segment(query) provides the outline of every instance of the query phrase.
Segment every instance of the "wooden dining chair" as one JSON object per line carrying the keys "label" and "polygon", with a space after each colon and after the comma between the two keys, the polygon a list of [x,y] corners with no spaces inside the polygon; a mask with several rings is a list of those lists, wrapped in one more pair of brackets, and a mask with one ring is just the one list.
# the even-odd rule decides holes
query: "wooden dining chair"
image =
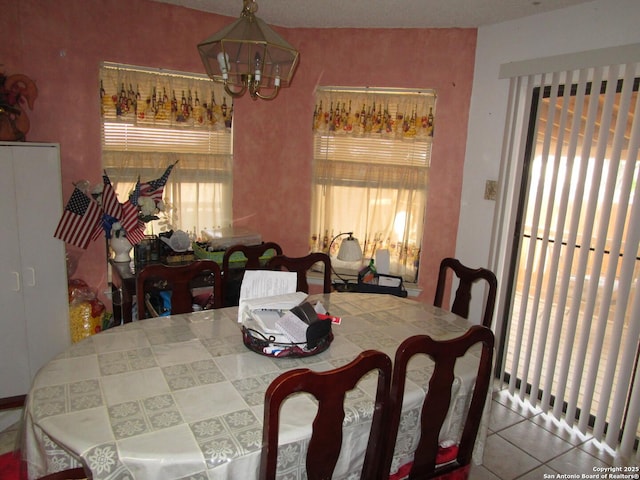
{"label": "wooden dining chair", "polygon": [[[272,251],[274,255],[281,255],[283,251],[280,245],[274,242],[264,242],[257,245],[233,245],[225,250],[222,261],[223,291],[223,302],[225,307],[238,305],[239,299],[240,289],[245,270],[256,270],[264,267],[265,261],[260,259]],[[231,256],[238,251],[244,255],[244,259],[238,262],[237,261],[231,262]]]}
{"label": "wooden dining chair", "polygon": [[185,265],[173,266],[161,264],[152,264],[145,267],[137,274],[136,285],[136,291],[138,299],[138,319],[144,319],[148,317],[147,310],[151,316],[157,316],[153,306],[148,301],[148,295],[163,290],[171,290],[170,307],[171,314],[191,313],[194,300],[192,293],[193,288],[199,286],[198,279],[204,287],[212,287],[212,308],[222,308],[222,280],[220,266],[213,260],[200,260]]}
{"label": "wooden dining chair", "polygon": [[274,270],[279,270],[283,268],[288,271],[297,272],[297,291],[301,291],[309,293],[309,287],[307,279],[307,273],[317,262],[322,262],[324,271],[323,278],[323,293],[329,293],[332,291],[331,270],[331,262],[330,258],[327,254],[319,252],[314,252],[302,257],[290,257],[283,255],[277,255],[271,258],[267,264],[267,268]]}
{"label": "wooden dining chair", "polygon": [[263,443],[259,479],[264,480],[272,480],[276,478],[280,413],[281,404],[291,395],[298,392],[306,392],[311,394],[318,400],[318,410],[312,425],[312,431],[307,451],[306,464],[306,475],[309,480],[330,479],[342,448],[342,431],[345,414],[344,401],[346,393],[354,388],[361,378],[371,371],[378,371],[377,389],[368,442],[361,475],[361,479],[378,479],[381,472],[380,468],[384,445],[384,429],[389,401],[390,381],[392,372],[391,359],[385,354],[379,351],[369,350],[359,354],[357,358],[344,366],[328,371],[318,372],[307,369],[296,369],[283,373],[270,384],[265,394],[263,433]]}
{"label": "wooden dining chair", "polygon": [[471,299],[471,291],[474,283],[481,280],[485,280],[488,284],[489,290],[482,319],[482,324],[487,327],[491,327],[496,298],[497,288],[497,280],[495,274],[491,271],[485,268],[480,268],[472,269],[462,264],[458,259],[452,258],[446,258],[441,261],[434,301],[434,306],[442,307],[443,303],[448,271],[451,270],[459,280],[459,282],[451,309],[452,312],[464,318],[468,318]]}
{"label": "wooden dining chair", "polygon": [[[494,340],[493,332],[485,326],[474,325],[463,335],[453,339],[441,341],[434,340],[427,335],[418,335],[407,338],[396,351],[392,382],[390,415],[388,420],[387,441],[383,471],[385,478],[389,478],[392,461],[401,418],[401,410],[404,394],[408,363],[415,355],[424,354],[430,357],[434,363],[434,369],[430,378],[420,417],[420,438],[411,463],[401,466],[394,478],[424,479],[443,478],[450,480],[460,480],[468,478],[474,445],[479,429],[491,379],[491,374]],[[455,378],[454,368],[457,360],[463,356],[476,344],[481,344],[481,353],[477,369],[475,384],[459,443],[443,449],[439,445],[439,437],[452,401],[452,388]]]}

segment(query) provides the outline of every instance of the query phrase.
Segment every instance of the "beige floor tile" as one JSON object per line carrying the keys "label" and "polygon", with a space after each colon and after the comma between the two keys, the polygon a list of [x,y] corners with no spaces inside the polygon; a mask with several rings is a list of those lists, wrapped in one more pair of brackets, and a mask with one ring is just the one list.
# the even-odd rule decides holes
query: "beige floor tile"
{"label": "beige floor tile", "polygon": [[16,442],[18,433],[18,425],[14,425],[3,431],[0,434],[0,455],[14,450],[16,446]]}
{"label": "beige floor tile", "polygon": [[575,446],[581,445],[593,437],[589,434],[583,434],[575,430],[566,423],[566,422],[555,419],[551,414],[542,413],[531,418],[531,421],[549,431],[559,437]]}
{"label": "beige floor tile", "polygon": [[491,406],[491,415],[489,423],[489,429],[493,432],[497,432],[525,420],[525,418],[502,404],[494,401]]}
{"label": "beige floor tile", "polygon": [[572,449],[573,445],[565,441],[559,437],[530,421],[525,421],[507,428],[499,432],[499,435],[538,460],[544,463]]}
{"label": "beige floor tile", "polygon": [[543,480],[545,475],[556,475],[560,472],[557,472],[548,466],[547,465],[543,465],[519,477],[517,480]]}
{"label": "beige floor tile", "polygon": [[470,471],[469,480],[500,480],[500,478],[488,470],[483,466],[473,465]]}
{"label": "beige floor tile", "polygon": [[555,470],[562,474],[595,474],[595,467],[604,467],[609,465],[604,462],[577,447],[549,462],[548,465]]}
{"label": "beige floor tile", "polygon": [[488,436],[485,448],[483,466],[502,480],[512,480],[540,466],[541,462],[513,445],[497,434]]}

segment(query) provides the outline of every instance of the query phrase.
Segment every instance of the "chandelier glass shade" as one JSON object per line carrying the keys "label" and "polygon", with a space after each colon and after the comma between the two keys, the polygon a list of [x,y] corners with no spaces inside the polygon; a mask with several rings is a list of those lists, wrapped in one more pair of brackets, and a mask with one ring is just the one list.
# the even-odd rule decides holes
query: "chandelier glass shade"
{"label": "chandelier glass shade", "polygon": [[225,90],[232,98],[244,95],[247,91],[254,100],[258,98],[269,100],[277,97],[280,87],[288,87],[293,77],[299,58],[299,52],[273,30],[262,20],[254,15],[258,6],[253,0],[244,0],[244,5],[239,19],[200,43],[198,49],[208,75],[213,80],[224,84]]}

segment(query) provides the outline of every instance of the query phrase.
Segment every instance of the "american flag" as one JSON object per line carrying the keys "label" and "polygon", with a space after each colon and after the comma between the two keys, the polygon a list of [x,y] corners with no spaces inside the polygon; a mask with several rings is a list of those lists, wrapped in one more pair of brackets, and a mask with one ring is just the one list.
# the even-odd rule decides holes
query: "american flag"
{"label": "american flag", "polygon": [[99,205],[78,188],[75,188],[65,208],[61,219],[53,236],[79,248],[86,249],[91,239],[96,227],[101,220],[102,213]]}
{"label": "american flag", "polygon": [[106,172],[106,170],[103,175],[103,184],[104,182],[102,197],[102,207],[105,214],[117,219],[122,218],[122,206],[118,200],[116,193]]}
{"label": "american flag", "polygon": [[133,246],[141,242],[145,237],[145,231],[146,225],[143,221],[138,221],[137,225],[131,230],[126,230],[126,236],[129,241]]}
{"label": "american flag", "polygon": [[133,230],[136,228],[139,221],[139,211],[138,207],[129,200],[122,205],[122,214],[120,218],[120,222],[123,228],[128,232]]}
{"label": "american flag", "polygon": [[129,199],[129,203],[135,206],[139,205],[138,204],[138,199],[140,195],[140,180],[139,177],[134,188],[133,192],[130,193]]}
{"label": "american flag", "polygon": [[167,167],[167,168],[161,177],[155,180],[141,184],[139,188],[139,195],[145,197],[149,197],[153,198],[157,202],[162,200],[164,186],[166,185],[167,181],[172,169],[175,165],[175,163]]}

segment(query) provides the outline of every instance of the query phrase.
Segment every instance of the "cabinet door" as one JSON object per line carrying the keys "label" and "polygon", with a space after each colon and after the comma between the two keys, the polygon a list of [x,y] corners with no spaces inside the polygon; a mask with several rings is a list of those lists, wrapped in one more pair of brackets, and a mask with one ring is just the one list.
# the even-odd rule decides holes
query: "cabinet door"
{"label": "cabinet door", "polygon": [[[66,265],[64,243],[52,236],[62,213],[61,181],[59,151],[56,145],[34,144],[9,145],[0,146],[2,162],[1,183],[4,204],[1,208],[2,220],[2,290],[0,294],[3,301],[1,318],[0,351],[0,396],[27,392],[33,377],[39,368],[70,345]],[[8,196],[12,196],[10,203],[4,200]],[[13,213],[8,207],[12,202]]]}
{"label": "cabinet door", "polygon": [[14,154],[14,168],[16,184],[16,196],[18,207],[18,225],[20,244],[30,369],[33,377],[39,368],[70,345],[67,269],[64,242],[52,237],[62,214],[62,191],[59,151],[58,146],[42,145],[29,147],[16,147]]}
{"label": "cabinet door", "polygon": [[16,197],[13,164],[13,148],[0,147],[0,189],[2,201],[0,201],[0,303],[2,310],[0,314],[0,397],[27,393],[30,384],[31,376],[27,354],[27,339],[22,281],[22,270],[20,256],[20,245],[18,231]]}

